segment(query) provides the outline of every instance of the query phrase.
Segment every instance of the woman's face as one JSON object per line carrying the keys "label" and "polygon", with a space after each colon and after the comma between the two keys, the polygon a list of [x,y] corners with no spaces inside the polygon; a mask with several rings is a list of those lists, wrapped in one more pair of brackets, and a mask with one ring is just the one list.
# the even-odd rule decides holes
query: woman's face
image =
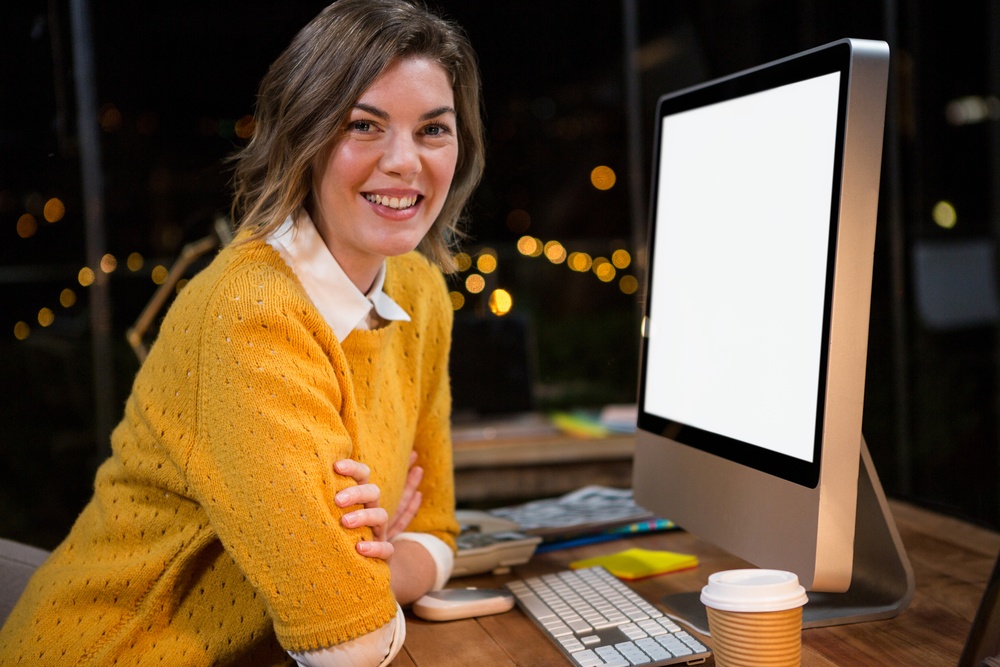
{"label": "woman's face", "polygon": [[319,232],[339,264],[360,290],[366,293],[384,259],[415,249],[437,218],[449,191],[459,154],[454,96],[449,75],[439,64],[425,58],[405,58],[394,62],[358,99],[333,146],[315,171],[311,214]]}

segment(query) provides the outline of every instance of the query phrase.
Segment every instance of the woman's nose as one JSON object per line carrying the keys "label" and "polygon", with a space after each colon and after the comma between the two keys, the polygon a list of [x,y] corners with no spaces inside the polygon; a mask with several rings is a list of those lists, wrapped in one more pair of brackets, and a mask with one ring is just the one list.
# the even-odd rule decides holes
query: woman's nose
{"label": "woman's nose", "polygon": [[401,176],[408,179],[421,171],[421,159],[418,147],[413,137],[406,133],[394,133],[389,136],[385,151],[380,161],[380,167],[384,173]]}

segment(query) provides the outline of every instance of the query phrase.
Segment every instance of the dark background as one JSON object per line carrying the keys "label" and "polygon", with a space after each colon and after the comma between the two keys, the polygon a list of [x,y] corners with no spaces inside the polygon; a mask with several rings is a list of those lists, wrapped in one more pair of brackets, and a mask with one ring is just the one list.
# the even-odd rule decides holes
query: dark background
{"label": "dark background", "polygon": [[[482,62],[488,142],[487,172],[471,208],[467,253],[499,258],[482,295],[465,292],[462,272],[453,282],[467,302],[456,314],[456,381],[479,389],[456,392],[457,417],[514,410],[587,407],[635,401],[639,292],[627,295],[618,284],[517,252],[517,239],[526,234],[598,257],[626,248],[635,261],[618,274],[641,278],[651,120],[657,95],[844,37],[884,39],[893,51],[876,254],[865,420],[866,437],[888,494],[1000,528],[995,247],[1000,213],[996,183],[1000,169],[1000,1],[934,2],[763,0],[644,0],[584,2],[442,0],[433,4],[466,28]],[[109,405],[116,422],[138,363],[124,336],[154,292],[153,267],[170,266],[184,245],[205,236],[230,203],[228,156],[241,144],[237,122],[252,114],[257,84],[271,61],[325,3],[301,0],[150,3],[102,0],[90,2],[107,250],[119,260],[109,279],[110,360],[95,383],[91,339],[92,288],[79,286],[77,272],[88,263],[69,0],[21,0],[0,10],[0,462],[0,534],[49,548],[59,541],[89,496],[94,471],[107,449],[96,405]],[[515,309],[501,319],[490,313],[485,295],[498,286],[512,293]],[[617,174],[615,186],[603,192],[590,185],[590,171],[602,164]],[[958,215],[953,228],[936,225],[932,212],[939,201],[950,201]],[[63,201],[67,213],[57,223],[44,221],[44,203],[53,197]],[[37,231],[24,239],[16,230],[25,213],[37,219]],[[126,269],[125,258],[135,251],[145,258],[141,269]],[[38,323],[39,310],[48,307],[56,316],[48,327]],[[73,306],[60,305],[60,293],[69,287],[77,296]]]}

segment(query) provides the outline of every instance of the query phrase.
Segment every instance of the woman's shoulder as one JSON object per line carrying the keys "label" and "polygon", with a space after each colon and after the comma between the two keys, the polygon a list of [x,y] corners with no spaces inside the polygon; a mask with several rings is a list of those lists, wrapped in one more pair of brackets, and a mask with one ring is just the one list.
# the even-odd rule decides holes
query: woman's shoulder
{"label": "woman's shoulder", "polygon": [[265,242],[260,240],[241,241],[238,236],[235,241],[222,249],[209,265],[194,277],[188,285],[202,292],[204,298],[212,299],[225,295],[232,296],[242,292],[251,293],[263,290],[292,295],[296,292],[294,288],[296,281],[291,270],[276,251]]}
{"label": "woman's shoulder", "polygon": [[238,239],[221,250],[211,263],[194,276],[179,294],[168,315],[186,312],[182,319],[193,317],[199,320],[208,315],[222,323],[232,323],[271,319],[280,313],[283,317],[308,318],[314,309],[294,274],[277,252],[265,242],[254,240],[242,242]]}

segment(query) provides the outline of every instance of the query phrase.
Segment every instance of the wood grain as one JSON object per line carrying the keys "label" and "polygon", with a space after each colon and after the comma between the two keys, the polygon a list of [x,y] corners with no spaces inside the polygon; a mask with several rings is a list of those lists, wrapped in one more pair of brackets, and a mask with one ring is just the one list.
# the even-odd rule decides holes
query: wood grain
{"label": "wood grain", "polygon": [[[809,667],[903,665],[955,665],[959,657],[1000,546],[1000,533],[898,501],[889,503],[915,573],[916,592],[911,606],[896,618],[875,622],[806,630],[803,634],[803,665]],[[429,623],[408,616],[407,639],[403,650],[393,663],[393,667],[509,667],[557,667],[570,664],[522,612],[516,610],[503,614],[446,623]],[[682,530],[541,554],[509,575],[468,577],[451,582],[457,586],[501,587],[506,581],[567,568],[571,561],[633,547],[698,554],[699,568],[634,582],[633,587],[654,605],[665,594],[699,590],[711,572],[745,566],[744,562]],[[701,637],[709,646],[712,639]]]}

